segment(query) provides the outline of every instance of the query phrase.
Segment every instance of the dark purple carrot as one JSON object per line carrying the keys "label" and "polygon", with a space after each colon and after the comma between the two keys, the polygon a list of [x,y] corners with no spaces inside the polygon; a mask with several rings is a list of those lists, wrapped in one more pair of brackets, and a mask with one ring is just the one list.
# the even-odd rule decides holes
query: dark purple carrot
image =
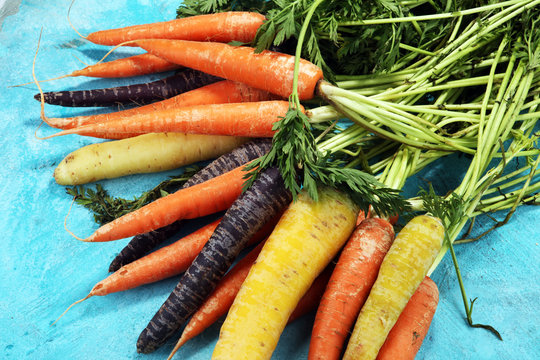
{"label": "dark purple carrot", "polygon": [[[109,88],[86,90],[48,92],[44,93],[44,101],[49,104],[70,107],[101,107],[118,105],[147,104],[156,101],[166,99],[191,90],[222,80],[215,76],[191,69],[182,69],[172,76],[152,82],[128,85]],[[35,94],[34,98],[39,101],[41,100],[40,94]]]}
{"label": "dark purple carrot", "polygon": [[[229,153],[222,155],[195,174],[181,187],[185,188],[203,182],[209,179],[213,178],[242,165],[263,155],[269,151],[271,146],[271,139],[267,138],[262,138],[251,141],[240,146]],[[176,233],[188,220],[181,220],[159,229],[133,237],[132,239],[111,262],[109,269],[110,272],[115,272],[121,267],[138,259],[143,256]]]}
{"label": "dark purple carrot", "polygon": [[137,352],[142,353],[150,353],[166,342],[187,320],[198,308],[214,289],[243,248],[250,237],[255,233],[268,221],[278,214],[290,203],[292,196],[285,186],[279,170],[275,168],[269,168],[263,172],[245,192],[241,195],[237,199],[226,212],[220,224],[194,261],[181,278],[178,284],[141,334],[137,342]]}

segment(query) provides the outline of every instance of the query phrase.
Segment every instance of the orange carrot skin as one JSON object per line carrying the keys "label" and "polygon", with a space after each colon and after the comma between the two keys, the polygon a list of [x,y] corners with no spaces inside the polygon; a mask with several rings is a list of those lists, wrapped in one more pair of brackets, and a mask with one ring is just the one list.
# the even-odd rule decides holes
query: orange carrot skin
{"label": "orange carrot skin", "polygon": [[[266,50],[258,54],[254,52],[254,48],[242,46],[234,46],[226,44],[177,40],[165,40],[153,39],[151,40],[140,40],[136,42],[138,46],[155,55],[174,63],[227,79],[242,82],[251,86],[265,90],[286,98],[292,94],[293,86],[294,56]],[[317,82],[324,77],[321,69],[307,60],[301,59],[300,62],[298,84],[298,92],[300,100],[305,100],[313,98]]]}
{"label": "orange carrot skin", "polygon": [[[277,100],[277,96],[273,95],[266,91],[257,89],[246,85],[242,83],[224,80],[189,91],[168,99],[139,107],[111,113],[83,116],[79,116],[68,118],[48,118],[49,125],[60,129],[69,129],[80,126],[85,125],[122,119],[122,118],[132,116],[152,113],[160,110],[173,109],[197,105],[231,103],[254,102],[270,100]],[[130,137],[134,134],[125,134],[124,137]]]}
{"label": "orange carrot skin", "polygon": [[185,271],[210,237],[221,220],[220,218],[177,241],[124,266],[117,271],[95,285],[91,292],[92,295],[101,296],[116,292],[127,290],[142,285],[158,281],[178,274]]}
{"label": "orange carrot skin", "polygon": [[118,59],[106,62],[103,62],[88,66],[80,70],[77,70],[71,73],[70,76],[80,76],[104,78],[118,78],[136,76],[168,71],[180,68],[180,66],[151,54],[146,53],[144,54],[136,55],[125,58]]}
{"label": "orange carrot skin", "polygon": [[362,306],[366,299],[372,286],[376,279],[380,265],[394,238],[393,226],[388,222],[379,218],[367,218],[360,223],[353,233],[343,249],[319,306],[315,319],[310,344],[308,356],[309,360],[320,359],[340,359],[343,346]]}
{"label": "orange carrot skin", "polygon": [[263,15],[253,12],[223,12],[213,14],[201,15],[155,23],[130,26],[122,28],[99,31],[92,33],[87,36],[87,40],[97,44],[113,46],[128,41],[140,39],[177,39],[197,41],[229,42],[234,40],[247,43],[252,41],[258,29],[265,19]]}
{"label": "orange carrot skin", "polygon": [[424,338],[427,334],[438,304],[439,294],[437,286],[433,280],[426,276],[407,304],[388,336],[384,344],[378,353],[377,360],[413,360],[420,348]]}
{"label": "orange carrot skin", "polygon": [[100,227],[89,237],[83,240],[89,242],[99,242],[110,241],[136,235],[160,228],[180,219],[191,219],[222,211],[228,208],[241,193],[245,174],[244,165],[207,181],[173,193],[152,202],[132,212],[118,218]]}
{"label": "orange carrot skin", "polygon": [[177,132],[197,134],[254,137],[272,137],[274,133],[273,124],[285,115],[289,107],[288,101],[261,101],[259,102],[199,105],[172,109],[166,109],[150,113],[138,114],[104,123],[89,124],[57,133],[53,137],[62,135],[75,134],[110,139],[122,138],[128,134],[139,134],[159,132]]}

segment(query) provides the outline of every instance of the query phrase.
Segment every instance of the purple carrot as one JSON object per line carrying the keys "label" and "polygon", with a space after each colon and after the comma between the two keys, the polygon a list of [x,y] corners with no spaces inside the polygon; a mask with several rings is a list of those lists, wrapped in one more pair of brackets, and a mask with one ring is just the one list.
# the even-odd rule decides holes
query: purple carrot
{"label": "purple carrot", "polygon": [[[271,146],[271,139],[265,138],[261,138],[249,142],[242,145],[230,152],[219,157],[186,181],[182,187],[185,188],[198,184],[229,171],[263,155],[268,152]],[[159,229],[146,233],[135,236],[121,251],[113,260],[109,267],[109,272],[114,272],[123,266],[140,258],[176,233],[183,226],[190,220],[181,220]]]}
{"label": "purple carrot", "polygon": [[[44,97],[45,103],[67,107],[102,107],[120,105],[141,105],[169,98],[177,95],[221,80],[220,78],[191,69],[182,69],[172,76],[152,82],[107,88],[99,89],[50,92],[44,93]],[[40,94],[35,94],[34,98],[39,101],[41,100]]]}
{"label": "purple carrot", "polygon": [[199,307],[207,297],[214,289],[248,241],[265,223],[277,215],[290,203],[292,196],[285,186],[278,168],[269,168],[259,175],[253,183],[231,206],[227,211],[215,231],[191,265],[186,271],[171,294],[140,335],[137,344],[137,352],[142,353],[150,353],[166,342],[187,320]]}

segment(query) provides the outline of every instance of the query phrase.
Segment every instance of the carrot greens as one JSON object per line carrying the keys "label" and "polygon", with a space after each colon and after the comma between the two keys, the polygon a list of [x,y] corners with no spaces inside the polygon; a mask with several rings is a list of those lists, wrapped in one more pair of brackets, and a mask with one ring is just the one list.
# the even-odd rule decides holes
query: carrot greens
{"label": "carrot greens", "polygon": [[131,199],[111,196],[105,188],[100,184],[96,184],[94,189],[82,185],[66,188],[66,192],[74,197],[76,203],[83,206],[92,212],[96,223],[100,225],[103,225],[127,213],[135,210],[161,197],[165,196],[181,187],[187,181],[200,169],[196,166],[188,166],[182,174],[172,176],[168,179],[161,182],[153,188],[145,192],[138,197]]}

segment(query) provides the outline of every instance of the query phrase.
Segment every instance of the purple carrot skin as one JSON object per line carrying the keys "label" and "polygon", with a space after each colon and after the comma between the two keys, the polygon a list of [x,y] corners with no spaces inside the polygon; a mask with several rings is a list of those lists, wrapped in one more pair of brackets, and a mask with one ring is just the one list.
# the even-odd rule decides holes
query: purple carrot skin
{"label": "purple carrot skin", "polygon": [[[261,156],[268,152],[271,146],[271,139],[266,138],[262,138],[251,141],[240,146],[229,153],[222,155],[202,169],[183,184],[182,188],[186,188],[203,182],[229,171]],[[116,271],[124,265],[134,261],[143,256],[173,235],[183,226],[189,224],[189,220],[177,221],[165,227],[149,232],[135,236],[121,251],[113,260],[108,268],[110,272]]]}
{"label": "purple carrot skin", "polygon": [[255,233],[267,222],[278,214],[290,203],[292,196],[285,186],[279,170],[275,168],[268,168],[257,179],[231,206],[225,214],[221,223],[192,264],[184,274],[171,294],[140,335],[137,344],[137,352],[142,353],[150,353],[166,342],[187,320],[191,316],[214,289],[245,245],[249,238]]}
{"label": "purple carrot skin", "polygon": [[[190,69],[184,69],[177,72],[176,74],[166,78],[151,82],[109,88],[86,90],[62,91],[50,92],[44,93],[44,99],[46,104],[57,105],[67,107],[101,107],[122,105],[147,104],[157,101],[167,99],[180,94],[221,80],[220,78]],[[33,96],[36,100],[41,101],[40,93]]]}
{"label": "purple carrot skin", "polygon": [[[253,102],[271,100],[278,100],[278,97],[265,91],[254,88],[241,83],[227,80],[223,80],[182,93],[171,98],[138,107],[132,108],[110,113],[86,115],[64,118],[52,118],[46,117],[42,112],[42,118],[49,126],[60,129],[70,129],[81,126],[96,123],[102,123],[121,119],[129,116],[146,113],[153,113],[157,111],[168,109],[175,109],[189,106],[209,104],[234,103]],[[130,137],[128,133],[124,137]]]}

